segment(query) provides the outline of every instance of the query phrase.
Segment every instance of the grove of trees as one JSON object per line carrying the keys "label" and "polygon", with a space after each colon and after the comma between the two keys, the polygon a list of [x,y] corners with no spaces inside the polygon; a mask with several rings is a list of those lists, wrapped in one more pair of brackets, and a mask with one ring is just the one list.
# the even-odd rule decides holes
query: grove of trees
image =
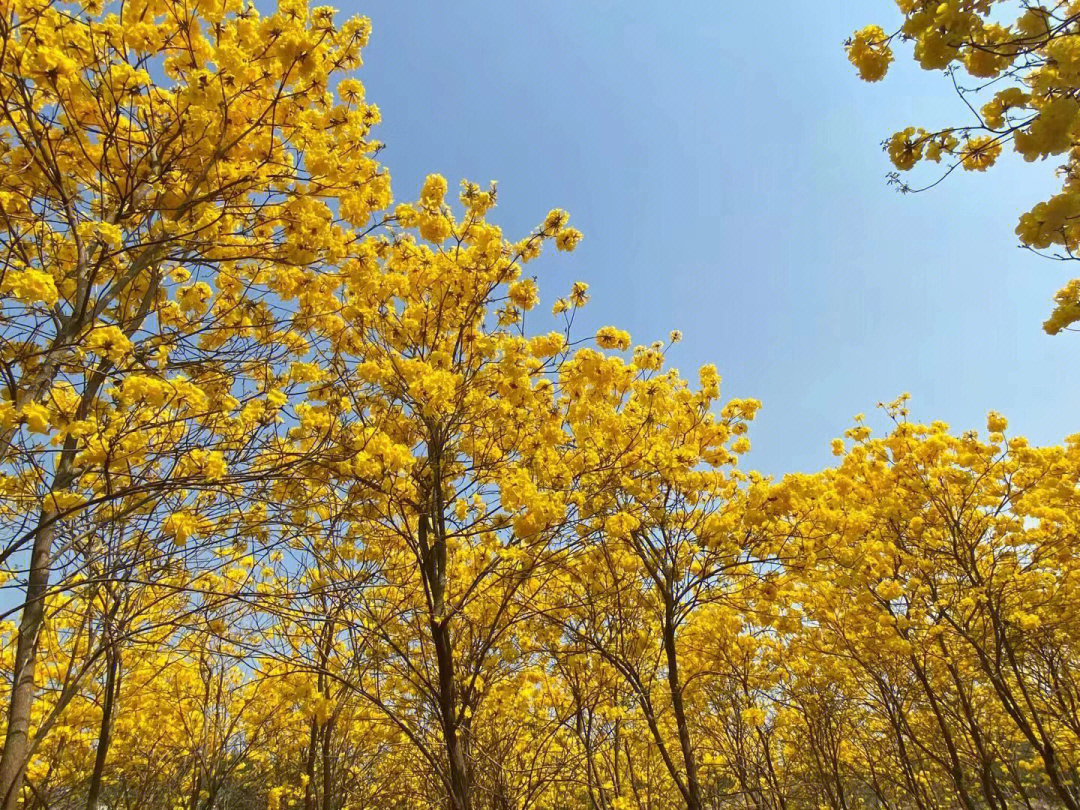
{"label": "grove of trees", "polygon": [[[429,175],[414,201],[396,201],[372,131],[381,118],[355,75],[371,25],[293,0],[262,9],[238,0],[126,0],[122,3],[0,0],[0,698],[1,810],[724,810],[998,810],[1080,806],[1080,433],[1053,447],[1032,447],[992,411],[981,434],[909,421],[905,396],[883,407],[893,427],[877,436],[860,419],[834,445],[835,467],[774,480],[740,468],[758,401],[721,398],[719,373],[708,365],[691,382],[665,363],[671,341],[638,346],[614,325],[583,336],[573,323],[590,296],[582,281],[558,292],[552,330],[536,329],[539,286],[525,268],[545,250],[572,252],[582,236],[556,208],[529,233],[508,235],[489,220],[497,189]],[[897,35],[866,27],[847,46],[863,78],[879,80],[905,37],[925,68],[963,69],[996,82],[978,124],[939,131],[904,130],[888,146],[899,170],[929,158],[985,170],[1007,141],[1026,157],[1067,156],[1062,193],[1020,218],[1023,243],[1070,256],[1080,235],[1076,145],[1080,126],[1080,3],[898,0],[906,19]],[[1080,321],[1080,281],[1059,292],[1050,332]]]}

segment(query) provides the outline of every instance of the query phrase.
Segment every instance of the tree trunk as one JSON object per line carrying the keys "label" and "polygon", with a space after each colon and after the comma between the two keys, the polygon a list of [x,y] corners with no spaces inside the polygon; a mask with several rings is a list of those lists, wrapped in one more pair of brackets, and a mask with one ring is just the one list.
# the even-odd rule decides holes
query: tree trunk
{"label": "tree trunk", "polygon": [[45,599],[49,585],[51,549],[56,529],[56,512],[50,509],[42,509],[35,533],[32,549],[26,595],[19,626],[13,670],[12,688],[7,715],[8,724],[0,761],[0,793],[2,810],[15,810],[21,789],[30,748],[30,729],[31,713],[35,697],[35,676],[38,641],[44,617]]}
{"label": "tree trunk", "polygon": [[[15,810],[22,785],[31,748],[29,732],[32,709],[36,695],[35,682],[36,659],[39,636],[44,617],[45,601],[49,586],[52,547],[60,515],[48,497],[40,511],[38,524],[34,532],[27,586],[18,633],[13,671],[12,688],[7,717],[8,726],[0,759],[0,810]],[[65,439],[49,492],[56,492],[69,486],[72,480],[77,441],[72,435]],[[77,410],[77,418],[84,419],[105,378],[109,362],[102,360],[89,380]],[[135,326],[144,319],[149,300],[145,297]],[[156,282],[150,285],[150,290],[156,290]],[[125,334],[132,335],[135,325]]]}
{"label": "tree trunk", "polygon": [[463,742],[457,727],[457,700],[452,643],[445,604],[447,551],[445,540],[436,526],[431,538],[428,515],[421,515],[419,519],[419,542],[426,559],[426,572],[432,601],[429,625],[437,660],[439,713],[448,760],[450,802],[453,810],[470,810],[470,801],[467,766]]}
{"label": "tree trunk", "polygon": [[310,720],[309,739],[305,768],[306,777],[304,804],[305,810],[315,810],[316,806],[315,787],[315,767],[318,748],[318,722],[316,717],[312,716]]}
{"label": "tree trunk", "polygon": [[451,640],[445,621],[432,621],[431,628],[436,649],[438,668],[439,700],[440,716],[448,758],[451,799],[454,810],[470,810],[470,800],[468,786],[467,767],[463,744],[457,728],[455,690]]}
{"label": "tree trunk", "polygon": [[331,718],[323,728],[322,749],[322,787],[321,806],[322,810],[332,810],[333,784],[332,737],[335,723]]}
{"label": "tree trunk", "polygon": [[669,593],[665,595],[665,611],[663,631],[663,642],[666,656],[668,683],[685,769],[687,810],[701,810],[702,806],[701,794],[695,754],[691,742],[689,728],[684,705],[679,673],[674,624],[674,612]]}
{"label": "tree trunk", "polygon": [[109,649],[108,655],[102,719],[98,738],[95,761],[87,796],[87,810],[96,810],[98,803],[105,764],[111,740],[111,732],[115,701],[118,690],[119,654],[115,649]]}

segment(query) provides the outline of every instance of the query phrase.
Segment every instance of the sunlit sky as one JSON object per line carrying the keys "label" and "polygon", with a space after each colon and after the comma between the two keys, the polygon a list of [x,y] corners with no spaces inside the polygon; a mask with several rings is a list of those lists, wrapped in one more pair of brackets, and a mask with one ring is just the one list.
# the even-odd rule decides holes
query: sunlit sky
{"label": "sunlit sky", "polygon": [[947,421],[957,429],[982,428],[989,408],[1009,416],[1013,431],[1048,444],[1078,430],[1080,335],[1046,336],[1041,329],[1054,293],[1078,268],[1021,251],[1013,233],[1018,215],[1055,188],[1054,165],[1010,158],[986,174],[955,174],[931,192],[902,196],[887,186],[882,140],[905,124],[940,125],[963,121],[963,108],[943,76],[920,71],[901,56],[883,84],[863,85],[845,59],[842,43],[852,30],[871,22],[893,27],[899,14],[891,0],[755,3],[552,0],[536,3],[501,0],[347,0],[340,11],[370,16],[374,31],[360,76],[384,115],[378,133],[399,200],[415,198],[425,173],[440,172],[450,180],[500,181],[495,221],[512,237],[523,235],[553,207],[565,207],[586,237],[573,255],[552,255],[531,266],[548,304],[575,280],[588,281],[593,299],[575,325],[579,336],[613,323],[646,344],[680,328],[685,338],[668,356],[687,377],[708,361],[720,368],[725,396],[761,398],[749,465],[769,473],[818,469],[832,461],[828,442],[851,424],[851,417],[908,390],[914,419]]}

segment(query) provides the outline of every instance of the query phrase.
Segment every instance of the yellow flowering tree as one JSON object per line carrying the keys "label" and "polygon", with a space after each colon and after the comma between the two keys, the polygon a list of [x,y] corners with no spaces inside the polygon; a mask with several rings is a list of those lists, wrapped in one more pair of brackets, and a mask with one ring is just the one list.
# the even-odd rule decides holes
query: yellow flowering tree
{"label": "yellow flowering tree", "polygon": [[[282,459],[283,448],[264,437],[277,432],[275,415],[288,399],[279,388],[291,383],[281,366],[333,325],[324,314],[336,305],[318,282],[318,268],[345,255],[354,231],[372,226],[371,213],[389,202],[388,180],[370,156],[378,146],[365,137],[378,115],[344,73],[357,64],[369,27],[361,18],[337,27],[329,10],[284,3],[266,17],[238,3],[190,5],[154,2],[121,8],[34,2],[5,4],[2,16],[0,195],[3,397],[0,403],[0,460],[4,465],[4,557],[24,582],[0,775],[4,807],[13,808],[32,742],[30,724],[35,694],[35,653],[49,593],[69,586],[82,561],[71,554],[100,522],[155,519],[154,533],[178,548],[210,530],[224,511],[222,495],[205,490],[248,479]],[[337,196],[341,203],[336,214],[323,200]],[[60,535],[67,561],[56,557]]]}
{"label": "yellow flowering tree", "polygon": [[[573,380],[584,418],[572,424],[578,446],[596,458],[597,469],[605,472],[581,492],[586,520],[579,528],[585,545],[563,572],[564,602],[552,616],[559,617],[565,645],[562,655],[594,661],[621,676],[684,807],[697,810],[705,805],[699,773],[699,745],[695,740],[697,721],[691,683],[699,678],[700,655],[688,641],[698,623],[707,625],[706,636],[731,621],[730,610],[740,588],[738,579],[753,576],[754,549],[740,530],[739,474],[729,469],[750,445],[744,434],[759,405],[755,400],[730,400],[717,415],[713,410],[719,397],[719,377],[712,366],[701,369],[701,388],[695,391],[673,370],[664,370],[663,344],[635,348],[631,362],[582,350],[563,377]],[[601,329],[598,342],[611,338],[615,330]],[[600,387],[596,379],[614,381]]]}
{"label": "yellow flowering tree", "polygon": [[[509,242],[485,217],[495,202],[495,189],[463,184],[457,213],[446,200],[447,182],[439,175],[428,176],[416,203],[398,205],[390,231],[364,241],[340,270],[343,326],[319,352],[317,392],[304,405],[295,435],[309,442],[330,435],[338,456],[314,458],[288,497],[302,528],[306,584],[328,594],[343,622],[329,634],[347,647],[349,667],[335,671],[335,678],[372,704],[413,746],[455,809],[473,807],[483,735],[475,731],[488,695],[530,660],[516,655],[518,628],[536,590],[561,553],[556,541],[574,506],[568,495],[583,471],[563,427],[570,401],[557,383],[569,349],[565,330],[528,337],[523,320],[539,301],[536,281],[523,277],[523,266],[538,256],[545,241],[570,251],[580,237],[561,210],[552,211],[536,231],[518,242]],[[307,663],[327,675],[316,654]]]}
{"label": "yellow flowering tree", "polygon": [[[960,96],[968,120],[942,128],[910,126],[894,134],[887,142],[888,156],[899,172],[911,171],[920,163],[932,162],[942,167],[932,185],[956,169],[986,171],[1008,147],[1030,162],[1054,157],[1063,163],[1061,191],[1021,215],[1016,232],[1022,244],[1036,251],[1049,251],[1059,258],[1075,258],[1080,236],[1076,213],[1080,210],[1075,132],[1080,118],[1080,105],[1075,98],[1080,75],[1077,17],[1080,7],[1070,0],[1058,0],[1041,4],[1018,0],[896,0],[904,20],[893,30],[872,24],[857,31],[847,43],[847,55],[864,80],[876,83],[886,75],[897,43],[912,43],[914,60],[924,69],[945,72]],[[1080,280],[1072,280],[1055,295],[1056,306],[1043,328],[1054,335],[1080,320]],[[902,190],[910,190],[908,183],[900,183]]]}
{"label": "yellow flowering tree", "polygon": [[1073,542],[1080,489],[1080,449],[1074,436],[1062,447],[1034,448],[1020,437],[1006,437],[1007,421],[991,412],[986,436],[951,434],[943,423],[907,423],[902,400],[890,407],[897,422],[892,433],[876,439],[861,424],[848,432],[852,444],[838,467],[815,476],[792,476],[779,484],[770,506],[784,516],[775,526],[815,553],[814,566],[802,566],[789,591],[807,620],[785,627],[783,665],[790,671],[782,686],[819,763],[833,760],[822,788],[836,796],[870,789],[881,802],[931,807],[937,791],[947,791],[964,808],[1012,806],[1016,802],[1048,801],[1070,808],[1077,804],[1077,726],[1073,707],[1077,561]]}

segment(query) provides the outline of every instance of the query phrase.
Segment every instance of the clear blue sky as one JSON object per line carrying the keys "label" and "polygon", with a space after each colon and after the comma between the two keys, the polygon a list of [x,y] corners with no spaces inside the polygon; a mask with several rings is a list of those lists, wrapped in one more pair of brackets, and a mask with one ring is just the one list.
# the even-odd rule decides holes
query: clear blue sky
{"label": "clear blue sky", "polygon": [[399,200],[414,198],[425,173],[441,172],[450,180],[499,181],[500,199],[495,218],[511,236],[522,235],[552,207],[565,207],[586,237],[574,255],[547,258],[535,265],[546,301],[566,291],[573,280],[589,281],[593,298],[579,324],[583,335],[609,322],[630,331],[637,343],[648,343],[680,328],[685,338],[670,357],[688,377],[705,361],[719,366],[726,396],[757,397],[765,404],[753,429],[750,465],[769,473],[817,469],[833,461],[827,446],[859,412],[873,413],[876,403],[910,390],[914,417],[945,420],[958,429],[983,428],[987,409],[1001,410],[1033,442],[1050,443],[1078,430],[1080,335],[1047,336],[1040,330],[1053,294],[1079,267],[1041,259],[1019,249],[1013,231],[1018,215],[1054,188],[1053,166],[1010,159],[987,174],[955,175],[930,193],[902,196],[886,186],[881,140],[905,124],[954,124],[963,114],[944,77],[920,71],[900,58],[883,84],[863,85],[847,62],[841,43],[851,31],[872,21],[891,27],[898,16],[892,0],[832,0],[828,3],[759,3],[458,0],[350,0],[340,10],[370,16],[374,31],[360,75],[385,118],[378,132]]}

